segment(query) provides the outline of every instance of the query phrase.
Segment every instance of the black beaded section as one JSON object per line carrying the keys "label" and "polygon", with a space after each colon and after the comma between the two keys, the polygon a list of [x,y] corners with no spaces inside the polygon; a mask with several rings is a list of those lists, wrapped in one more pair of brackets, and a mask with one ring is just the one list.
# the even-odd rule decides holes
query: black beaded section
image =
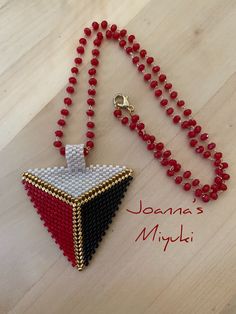
{"label": "black beaded section", "polygon": [[87,266],[100,242],[105,234],[111,223],[114,216],[115,216],[122,199],[123,198],[128,186],[133,178],[130,175],[129,177],[116,184],[107,190],[97,196],[91,200],[81,206],[82,231],[83,237],[83,249],[84,265]]}

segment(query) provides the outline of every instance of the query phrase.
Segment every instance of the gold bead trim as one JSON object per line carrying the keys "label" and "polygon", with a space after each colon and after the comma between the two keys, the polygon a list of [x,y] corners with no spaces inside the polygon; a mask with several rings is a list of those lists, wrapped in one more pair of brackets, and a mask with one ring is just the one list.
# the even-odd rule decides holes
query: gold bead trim
{"label": "gold bead trim", "polygon": [[125,179],[132,176],[133,170],[129,169],[126,169],[104,181],[100,184],[79,196],[80,197],[74,197],[67,193],[44,181],[40,179],[36,176],[27,172],[23,173],[22,180],[27,182],[31,184],[41,190],[66,203],[67,204],[72,206],[73,239],[74,247],[74,251],[76,262],[77,269],[81,271],[84,267],[83,246],[82,224],[81,217],[81,206],[112,187],[113,186]]}

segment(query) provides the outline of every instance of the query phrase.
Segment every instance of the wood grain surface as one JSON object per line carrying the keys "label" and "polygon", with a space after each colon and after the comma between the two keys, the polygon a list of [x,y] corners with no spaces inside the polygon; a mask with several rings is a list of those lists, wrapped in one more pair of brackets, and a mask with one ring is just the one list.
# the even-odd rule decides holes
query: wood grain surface
{"label": "wood grain surface", "polygon": [[[21,0],[0,0],[0,120],[1,209],[0,214],[0,313],[55,314],[140,314],[174,314],[211,313],[236,314],[236,218],[235,205],[236,185],[235,181],[236,83],[235,33],[236,23],[236,0],[143,0],[131,1]],[[52,146],[54,130],[71,66],[82,30],[94,20],[100,21],[104,19],[116,24],[121,28],[127,28],[158,62],[183,99],[193,111],[194,116],[217,144],[229,163],[231,178],[228,191],[216,201],[205,205],[199,201],[193,204],[193,196],[174,185],[135,134],[124,128],[113,118],[112,98],[117,91],[128,94],[137,112],[153,134],[172,149],[176,158],[196,176],[209,182],[214,178],[212,168],[189,149],[185,135],[168,120],[129,60],[114,44],[106,42],[101,51],[96,112],[96,148],[88,158],[87,164],[119,164],[131,167],[135,172],[135,177],[112,225],[88,268],[83,273],[72,268],[50,237],[28,199],[21,184],[21,173],[30,168],[65,165],[65,161]],[[79,89],[66,132],[65,143],[74,144],[84,142],[88,58],[86,58],[79,81]],[[148,240],[134,242],[143,227],[152,228],[158,223],[164,235],[177,235],[182,223],[186,234],[193,233],[193,242],[186,244],[177,242],[169,245],[167,251],[163,253],[163,243]],[[193,210],[199,206],[204,207],[203,215],[133,215],[125,209],[138,211],[140,199],[147,206],[164,209],[181,207]]]}

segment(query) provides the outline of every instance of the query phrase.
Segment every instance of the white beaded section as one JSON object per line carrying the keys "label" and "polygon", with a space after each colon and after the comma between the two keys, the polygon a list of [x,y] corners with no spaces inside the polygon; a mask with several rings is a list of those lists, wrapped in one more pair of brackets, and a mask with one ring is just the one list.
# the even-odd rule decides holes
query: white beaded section
{"label": "white beaded section", "polygon": [[85,166],[84,149],[84,144],[80,144],[78,145],[66,145],[65,156],[66,156],[67,164],[68,167],[70,171],[75,172],[81,171],[85,170]]}
{"label": "white beaded section", "polygon": [[[69,158],[68,167],[61,167],[28,169],[28,173],[32,174],[38,177],[38,178],[71,195],[74,197],[77,197],[94,187],[98,185],[112,177],[116,174],[122,171],[127,168],[124,166],[100,165],[91,165],[88,167],[86,167],[83,155],[79,154],[73,154],[76,152],[81,151],[81,145],[72,145],[76,147],[69,147],[67,150],[67,161]],[[75,171],[75,165],[73,159],[75,157],[76,163],[81,162],[77,168],[77,171]]]}

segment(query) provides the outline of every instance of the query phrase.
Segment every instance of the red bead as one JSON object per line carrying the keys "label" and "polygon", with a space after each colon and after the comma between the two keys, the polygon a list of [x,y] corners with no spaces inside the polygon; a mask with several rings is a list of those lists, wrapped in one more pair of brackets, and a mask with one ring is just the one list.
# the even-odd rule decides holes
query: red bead
{"label": "red bead", "polygon": [[230,179],[230,175],[226,173],[225,172],[222,176],[222,178],[225,182],[225,180],[229,180]]}
{"label": "red bead", "polygon": [[109,30],[107,30],[106,33],[106,38],[109,39],[112,37],[112,32]]}
{"label": "red bead", "polygon": [[208,139],[208,134],[207,133],[202,133],[204,134],[201,134],[200,138],[203,142],[204,141]]}
{"label": "red bead", "polygon": [[210,198],[207,194],[203,194],[201,197],[201,199],[205,202],[209,202]]}
{"label": "red bead", "polygon": [[191,174],[191,171],[186,171],[183,173],[183,177],[186,178],[190,178]]}
{"label": "red bead", "polygon": [[66,123],[64,119],[59,119],[57,123],[59,124],[57,125],[64,126]]}
{"label": "red bead", "polygon": [[153,143],[150,143],[147,145],[147,149],[150,150],[154,150],[155,146]]}
{"label": "red bead", "polygon": [[171,155],[171,151],[169,150],[167,150],[163,152],[163,157],[166,158],[170,157]]}
{"label": "red bead", "polygon": [[149,136],[149,141],[152,143],[154,143],[156,138],[154,137],[156,136],[150,135]]}
{"label": "red bead", "polygon": [[218,175],[214,180],[214,182],[218,185],[222,184],[222,177],[221,179]]}
{"label": "red bead", "polygon": [[98,32],[97,34],[97,38],[101,40],[104,38],[103,33],[102,32]]}
{"label": "red bead", "polygon": [[167,109],[166,112],[167,115],[172,115],[174,111],[175,110],[171,107]]}
{"label": "red bead", "polygon": [[94,46],[95,46],[99,47],[101,44],[101,40],[97,38],[93,41]]}
{"label": "red bead", "polygon": [[134,56],[132,59],[133,64],[135,64],[139,62],[139,57],[138,56]]}
{"label": "red bead", "polygon": [[71,73],[76,74],[80,73],[79,72],[78,68],[76,67],[72,67],[71,69]]}
{"label": "red bead", "polygon": [[147,52],[145,49],[142,49],[140,52],[140,56],[143,58],[146,56]]}
{"label": "red bead", "polygon": [[217,184],[213,184],[212,186],[211,184],[211,189],[213,192],[217,192],[219,190],[219,186]]}
{"label": "red bead", "polygon": [[164,147],[164,144],[160,142],[156,144],[156,149],[161,151]]}
{"label": "red bead", "polygon": [[72,105],[72,101],[71,98],[67,97],[68,98],[64,98],[64,104],[68,105],[68,106]]}
{"label": "red bead", "polygon": [[94,30],[98,30],[99,26],[99,25],[95,20],[92,24],[92,26]]}
{"label": "red bead", "polygon": [[211,150],[215,148],[216,146],[216,144],[214,143],[209,143],[208,146],[207,146],[209,150]]}
{"label": "red bead", "polygon": [[167,171],[167,175],[171,177],[172,176],[174,176],[175,172],[172,170],[168,169]]}
{"label": "red bead", "polygon": [[131,117],[131,121],[136,123],[139,119],[139,116],[135,114],[136,115],[132,115]]}
{"label": "red bead", "polygon": [[134,41],[135,37],[134,35],[129,35],[128,37],[128,41],[131,43]]}
{"label": "red bead", "polygon": [[53,143],[56,148],[58,148],[62,146],[62,142],[60,141],[54,141],[54,143]]}
{"label": "red bead", "polygon": [[89,138],[94,138],[95,134],[93,132],[89,131],[86,133],[86,136]]}
{"label": "red bead", "polygon": [[91,117],[92,116],[94,116],[94,111],[90,109],[86,111],[86,114]]}
{"label": "red bead", "polygon": [[138,131],[139,130],[143,130],[145,127],[144,123],[138,123],[137,126]]}
{"label": "red bead", "polygon": [[223,162],[222,165],[222,167],[223,169],[228,168],[228,163],[227,162]]}
{"label": "red bead", "polygon": [[214,154],[214,158],[217,160],[221,159],[223,155],[222,154],[221,152],[217,152]]}
{"label": "red bead", "polygon": [[194,132],[197,134],[201,132],[201,126],[197,125],[194,129]]}
{"label": "red bead", "polygon": [[188,137],[191,138],[195,137],[196,133],[195,135],[194,131],[189,131],[188,133]]}
{"label": "red bead", "polygon": [[94,106],[95,104],[95,100],[92,98],[88,98],[87,100],[87,104],[90,106]]}
{"label": "red bead", "polygon": [[155,95],[156,97],[160,97],[162,95],[162,91],[159,89],[157,90],[155,90]]}
{"label": "red bead", "polygon": [[[100,51],[98,49],[95,48],[95,49],[92,50],[92,53],[94,56],[99,56],[100,55]],[[95,70],[96,71],[96,70]],[[95,73],[96,73],[96,72]]]}
{"label": "red bead", "polygon": [[124,46],[125,48],[126,42],[125,40],[124,40],[120,40],[119,45],[119,46],[123,48]]}
{"label": "red bead", "polygon": [[84,32],[86,36],[90,36],[91,34],[91,29],[90,28],[86,28],[85,27]]}
{"label": "red bead", "polygon": [[114,116],[118,118],[119,117],[121,117],[122,113],[120,109],[116,109],[114,112]]}
{"label": "red bead", "polygon": [[161,106],[166,106],[168,104],[168,100],[166,99],[162,99],[160,102]]}
{"label": "red bead", "polygon": [[93,96],[96,95],[96,90],[94,89],[88,89],[88,94]]}
{"label": "red bead", "polygon": [[144,76],[144,80],[147,81],[149,81],[151,78],[151,74],[150,73],[146,73]]}
{"label": "red bead", "polygon": [[63,157],[65,154],[65,147],[61,147],[60,149],[60,153]]}
{"label": "red bead", "polygon": [[211,194],[210,192],[210,197],[214,200],[216,200],[218,197],[217,193],[213,192]]}
{"label": "red bead", "polygon": [[202,190],[200,189],[196,189],[195,192],[195,196],[200,197],[202,194]]}
{"label": "red bead", "polygon": [[166,79],[166,75],[162,74],[160,74],[159,79],[160,82],[164,82]]}
{"label": "red bead", "polygon": [[94,68],[90,68],[88,71],[89,75],[91,75],[91,76],[96,74],[96,69]]}
{"label": "red bead", "polygon": [[192,185],[195,186],[199,185],[200,181],[199,179],[195,179],[192,181]]}
{"label": "red bead", "polygon": [[158,66],[154,66],[152,69],[153,73],[158,73],[160,71],[160,67]]}
{"label": "red bead", "polygon": [[78,48],[77,46],[77,52],[80,54],[84,54],[84,50],[85,51],[83,46],[79,46]]}
{"label": "red bead", "polygon": [[191,115],[192,111],[189,109],[185,109],[187,110],[184,110],[183,114],[186,116],[187,116]]}
{"label": "red bead", "polygon": [[95,125],[94,122],[90,121],[87,122],[87,127],[92,129],[92,127],[93,129]]}
{"label": "red bead", "polygon": [[77,82],[76,78],[74,77],[70,77],[69,79],[69,83],[74,84],[74,86]]}
{"label": "red bead", "polygon": [[90,78],[89,81],[88,81],[90,85],[96,86],[97,85],[97,81],[96,78]]}
{"label": "red bead", "polygon": [[80,65],[82,62],[82,58],[78,57],[74,59],[75,64]]}
{"label": "red bead", "polygon": [[182,177],[181,176],[177,176],[175,179],[175,183],[178,184],[180,184],[182,181]]}
{"label": "red bead", "polygon": [[128,117],[123,117],[121,121],[122,123],[122,124],[126,125],[129,121]]}
{"label": "red bead", "polygon": [[146,60],[147,64],[152,64],[154,62],[154,58],[152,57],[148,57]]}
{"label": "red bead", "polygon": [[92,148],[94,147],[94,145],[93,141],[87,141],[86,144],[87,147]]}
{"label": "red bead", "polygon": [[170,83],[166,83],[164,87],[166,87],[164,88],[168,90],[172,88],[172,84]]}
{"label": "red bead", "polygon": [[63,132],[60,130],[56,130],[55,133],[56,136],[59,137],[63,137]]}
{"label": "red bead", "polygon": [[136,128],[136,123],[132,122],[131,122],[129,126],[130,129],[133,130]]}
{"label": "red bead", "polygon": [[203,186],[202,189],[203,192],[208,192],[210,190],[210,186],[207,184]]}
{"label": "red bead", "polygon": [[182,118],[178,115],[177,115],[173,117],[173,121],[175,124],[179,123],[179,122],[181,119]]}
{"label": "red bead", "polygon": [[66,109],[62,109],[61,112],[62,115],[67,116],[69,115],[69,111]]}
{"label": "red bead", "polygon": [[99,62],[97,58],[93,58],[92,60],[91,58],[91,65],[96,66],[100,65],[99,64]]}
{"label": "red bead", "polygon": [[208,158],[212,155],[211,154],[209,151],[205,151],[203,154],[203,157],[207,159]]}
{"label": "red bead", "polygon": [[191,188],[191,184],[189,183],[185,183],[184,185],[184,189],[185,191],[189,191]]}
{"label": "red bead", "polygon": [[66,89],[66,90],[69,94],[73,94],[74,92],[74,87],[70,86],[69,85]]}
{"label": "red bead", "polygon": [[199,146],[194,150],[198,153],[203,153],[204,149],[204,147],[203,146]]}
{"label": "red bead", "polygon": [[79,43],[83,45],[86,45],[87,44],[87,40],[84,38],[80,38]]}
{"label": "red bead", "polygon": [[166,166],[168,165],[168,159],[164,159],[166,158],[162,159],[161,164],[161,165]]}
{"label": "red bead", "polygon": [[138,51],[140,47],[140,44],[138,43],[134,43],[132,47],[134,51]]}
{"label": "red bead", "polygon": [[188,128],[188,121],[184,121],[181,123],[181,127],[184,129]]}
{"label": "red bead", "polygon": [[141,72],[145,69],[145,65],[144,64],[140,64],[138,67],[138,71]]}
{"label": "red bead", "polygon": [[227,190],[227,186],[226,185],[222,183],[220,186],[220,189],[223,191]]}
{"label": "red bead", "polygon": [[112,32],[115,32],[117,29],[117,25],[116,24],[112,24],[110,28]]}
{"label": "red bead", "polygon": [[127,30],[126,29],[122,29],[120,32],[120,36],[122,37],[126,36],[127,32]]}
{"label": "red bead", "polygon": [[172,91],[170,94],[170,97],[173,99],[175,99],[177,96],[178,95],[176,91]]}
{"label": "red bead", "polygon": [[195,139],[191,139],[190,141],[190,145],[191,147],[195,147],[197,145],[198,141]]}
{"label": "red bead", "polygon": [[161,158],[162,154],[161,151],[158,151],[154,153],[154,157],[157,159]]}
{"label": "red bead", "polygon": [[117,32],[114,32],[112,36],[114,38],[112,39],[118,40],[118,39],[120,36],[121,35]]}
{"label": "red bead", "polygon": [[221,162],[220,158],[219,160],[215,160],[214,165],[217,167],[219,167],[221,163]]}
{"label": "red bead", "polygon": [[152,80],[154,81],[151,81],[150,86],[152,89],[156,88],[158,86],[158,82],[156,80]]}
{"label": "red bead", "polygon": [[108,22],[104,20],[101,22],[101,27],[104,29],[106,29],[108,25]]}
{"label": "red bead", "polygon": [[149,135],[148,134],[144,134],[143,136],[143,140],[146,141],[150,140],[149,139]]}
{"label": "red bead", "polygon": [[182,107],[186,104],[185,103],[183,100],[179,100],[177,103],[177,106]]}
{"label": "red bead", "polygon": [[179,172],[181,168],[181,165],[180,164],[176,164],[175,166],[174,164],[174,170],[175,172]]}

